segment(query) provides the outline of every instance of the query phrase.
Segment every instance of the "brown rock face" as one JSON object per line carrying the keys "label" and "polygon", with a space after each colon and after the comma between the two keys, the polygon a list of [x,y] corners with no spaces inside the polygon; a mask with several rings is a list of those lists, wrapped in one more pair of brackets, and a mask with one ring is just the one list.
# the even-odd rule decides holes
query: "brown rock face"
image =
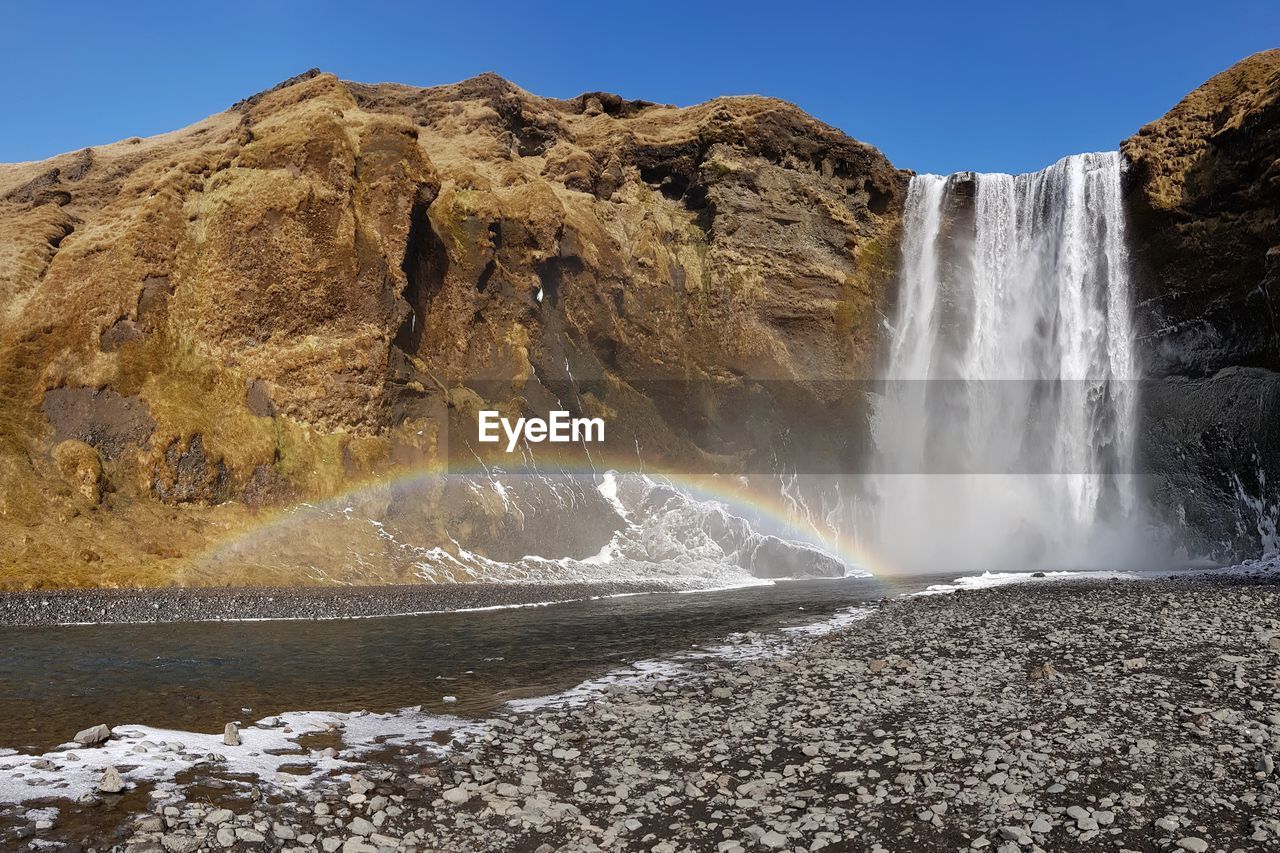
{"label": "brown rock face", "polygon": [[1156,505],[1185,523],[1193,550],[1224,556],[1255,556],[1260,548],[1260,529],[1268,526],[1264,504],[1274,506],[1280,495],[1265,487],[1280,475],[1280,330],[1280,49],[1253,55],[1215,77],[1121,146],[1132,166],[1128,202],[1137,294],[1136,323],[1147,375],[1155,380],[1144,387],[1140,449]]}
{"label": "brown rock face", "polygon": [[[581,414],[608,416],[613,440],[654,460],[731,472],[756,464],[763,448],[795,456],[851,452],[861,442],[862,402],[837,381],[869,377],[893,266],[905,179],[878,153],[782,102],[756,97],[721,99],[681,110],[593,92],[567,102],[537,98],[492,75],[433,89],[348,83],[310,72],[184,130],[26,164],[0,165],[0,585],[279,581],[290,578],[192,575],[188,557],[254,523],[256,508],[333,495],[372,477],[471,457],[476,408],[543,412],[560,401]],[[90,541],[100,560],[87,567],[80,555]]]}

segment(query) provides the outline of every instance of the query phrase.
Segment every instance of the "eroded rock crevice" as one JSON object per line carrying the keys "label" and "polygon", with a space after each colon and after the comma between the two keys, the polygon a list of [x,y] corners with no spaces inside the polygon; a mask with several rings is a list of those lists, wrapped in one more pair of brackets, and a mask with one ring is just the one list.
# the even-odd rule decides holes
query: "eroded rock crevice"
{"label": "eroded rock crevice", "polygon": [[173,504],[190,503],[218,504],[232,496],[233,486],[230,471],[222,458],[212,458],[205,446],[203,435],[196,434],[186,439],[175,437],[165,446],[162,460],[155,464],[152,485],[153,492],[162,501]]}
{"label": "eroded rock crevice", "polygon": [[401,324],[394,337],[394,345],[409,355],[416,355],[419,351],[428,316],[435,300],[444,286],[449,270],[449,255],[444,243],[436,232],[429,218],[430,199],[419,193],[412,206],[405,254],[402,268],[406,283],[402,296],[409,306],[409,314]]}

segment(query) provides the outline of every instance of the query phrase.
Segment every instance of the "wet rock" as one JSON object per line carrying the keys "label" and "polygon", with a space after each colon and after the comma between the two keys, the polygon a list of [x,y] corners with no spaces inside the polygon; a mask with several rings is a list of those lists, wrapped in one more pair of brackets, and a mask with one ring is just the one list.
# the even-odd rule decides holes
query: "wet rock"
{"label": "wet rock", "polygon": [[1280,77],[1280,50],[1257,52],[1203,84],[1167,113],[1124,142],[1121,149],[1131,164],[1126,201],[1135,293],[1134,320],[1145,379],[1140,397],[1138,452],[1154,504],[1189,537],[1188,552],[1255,557],[1258,538],[1253,524],[1237,526],[1241,490],[1260,498],[1264,482],[1274,482],[1280,442],[1277,414],[1280,409],[1280,339],[1277,327],[1276,295],[1280,272],[1280,210],[1274,181],[1257,179],[1280,157],[1280,101],[1275,95]]}

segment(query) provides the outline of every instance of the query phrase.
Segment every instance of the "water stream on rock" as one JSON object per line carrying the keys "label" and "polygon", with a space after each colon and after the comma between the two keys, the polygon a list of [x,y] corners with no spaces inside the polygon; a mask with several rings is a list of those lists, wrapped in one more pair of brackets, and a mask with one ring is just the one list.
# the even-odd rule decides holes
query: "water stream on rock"
{"label": "water stream on rock", "polygon": [[920,175],[911,180],[905,213],[902,282],[889,352],[886,387],[875,416],[877,521],[879,549],[901,569],[924,570],[942,565],[968,570],[1122,564],[1133,558],[1128,542],[1135,508],[1132,468],[1136,375],[1121,190],[1122,158],[1113,152],[1070,156],[1039,172],[1016,176],[997,174]]}

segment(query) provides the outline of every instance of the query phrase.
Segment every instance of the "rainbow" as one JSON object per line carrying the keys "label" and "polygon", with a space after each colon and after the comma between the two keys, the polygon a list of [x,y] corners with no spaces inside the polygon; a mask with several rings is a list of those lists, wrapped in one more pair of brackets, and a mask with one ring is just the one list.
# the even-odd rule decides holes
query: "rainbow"
{"label": "rainbow", "polygon": [[260,512],[252,526],[214,539],[195,559],[215,559],[218,554],[249,547],[254,539],[272,534],[295,522],[301,510],[327,509],[337,512],[367,497],[393,490],[422,488],[438,480],[455,478],[557,476],[598,478],[611,471],[620,474],[635,473],[674,487],[697,500],[718,503],[732,514],[754,522],[767,520],[778,527],[784,537],[812,545],[841,560],[852,573],[884,578],[899,574],[853,537],[799,516],[780,494],[753,489],[738,475],[691,474],[647,466],[638,470],[635,458],[617,459],[594,454],[590,464],[554,464],[542,469],[485,464],[482,460],[463,466],[436,463],[399,469],[391,473],[365,479],[345,490],[323,499]]}

